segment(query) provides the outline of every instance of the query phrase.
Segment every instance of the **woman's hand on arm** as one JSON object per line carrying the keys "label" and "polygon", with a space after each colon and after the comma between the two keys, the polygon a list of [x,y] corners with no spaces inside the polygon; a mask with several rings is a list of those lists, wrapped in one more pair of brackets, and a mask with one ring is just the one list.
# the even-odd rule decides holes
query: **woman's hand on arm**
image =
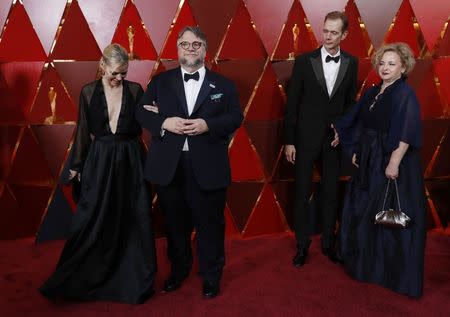
{"label": "woman's hand on arm", "polygon": [[153,105],[143,105],[143,108],[147,110],[148,111],[150,111],[157,114],[159,113],[159,109],[158,106],[154,100],[152,104]]}
{"label": "woman's hand on arm", "polygon": [[287,161],[292,164],[295,164],[296,154],[296,149],[294,145],[290,145],[288,144],[284,146],[284,153]]}
{"label": "woman's hand on arm", "polygon": [[70,169],[69,170],[69,181],[70,181],[76,177],[77,177],[78,181],[82,180],[81,179],[81,175],[78,171]]}
{"label": "woman's hand on arm", "polygon": [[355,152],[352,157],[352,163],[355,167],[359,168],[359,164],[357,162],[357,156]]}
{"label": "woman's hand on arm", "polygon": [[338,133],[333,124],[331,124],[331,128],[333,129],[334,133],[334,138],[332,142],[331,141],[331,146],[334,147],[338,146],[340,142]]}

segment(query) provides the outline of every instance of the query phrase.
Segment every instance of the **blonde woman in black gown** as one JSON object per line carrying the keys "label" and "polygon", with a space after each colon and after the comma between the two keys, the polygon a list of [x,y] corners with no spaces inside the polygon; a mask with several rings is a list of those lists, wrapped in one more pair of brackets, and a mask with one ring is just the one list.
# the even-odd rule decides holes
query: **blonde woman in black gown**
{"label": "blonde woman in black gown", "polygon": [[76,300],[105,300],[120,301],[134,304],[141,303],[153,294],[153,285],[156,268],[155,248],[150,216],[151,204],[147,187],[143,179],[143,150],[139,137],[142,131],[134,116],[135,105],[143,94],[140,84],[124,80],[128,67],[128,55],[125,49],[117,44],[112,44],[105,48],[100,62],[101,78],[84,86],[81,92],[79,106],[79,114],[70,169],[70,178],[81,178],[81,192],[71,230],[71,235],[65,245],[55,271],[40,289],[42,294],[50,298],[66,298]]}

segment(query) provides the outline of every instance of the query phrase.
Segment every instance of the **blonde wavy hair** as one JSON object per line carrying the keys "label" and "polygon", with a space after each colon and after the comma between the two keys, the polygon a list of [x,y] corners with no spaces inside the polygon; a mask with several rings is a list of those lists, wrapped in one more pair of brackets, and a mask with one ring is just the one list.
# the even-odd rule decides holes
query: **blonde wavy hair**
{"label": "blonde wavy hair", "polygon": [[405,69],[404,75],[408,74],[414,69],[415,63],[414,55],[411,49],[408,44],[401,42],[397,42],[395,43],[385,44],[375,51],[375,52],[372,56],[372,64],[375,69],[379,69],[378,68],[380,61],[385,53],[390,51],[398,54],[400,58],[402,65]]}

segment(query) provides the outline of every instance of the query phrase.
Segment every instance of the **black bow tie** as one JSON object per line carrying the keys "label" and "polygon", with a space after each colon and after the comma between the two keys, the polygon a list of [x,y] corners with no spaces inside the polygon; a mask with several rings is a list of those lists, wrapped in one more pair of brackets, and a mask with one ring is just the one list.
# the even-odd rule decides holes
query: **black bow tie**
{"label": "black bow tie", "polygon": [[192,74],[184,73],[184,81],[187,82],[191,79],[196,80],[194,81],[198,81],[199,79],[199,73],[197,70],[196,72]]}
{"label": "black bow tie", "polygon": [[340,55],[333,57],[329,55],[327,55],[325,60],[326,62],[327,63],[331,61],[335,61],[333,62],[338,63],[340,58]]}

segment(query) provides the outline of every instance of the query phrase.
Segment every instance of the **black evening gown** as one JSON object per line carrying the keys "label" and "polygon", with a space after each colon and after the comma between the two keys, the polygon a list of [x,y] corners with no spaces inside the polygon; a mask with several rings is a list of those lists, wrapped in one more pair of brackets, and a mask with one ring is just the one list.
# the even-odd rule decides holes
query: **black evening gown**
{"label": "black evening gown", "polygon": [[71,169],[81,172],[81,194],[73,220],[70,237],[66,242],[55,271],[39,290],[48,298],[64,298],[83,301],[98,300],[120,301],[134,304],[144,302],[153,292],[153,285],[156,268],[156,260],[154,240],[150,215],[151,202],[148,190],[143,178],[143,167],[144,153],[139,137],[141,129],[135,118],[134,107],[144,92],[139,84],[127,81],[123,82],[122,104],[115,134],[110,130],[106,100],[101,80],[83,86],[80,97],[79,114],[77,129],[72,156]]}
{"label": "black evening gown", "polygon": [[[339,239],[340,250],[346,271],[357,280],[378,284],[395,291],[413,297],[418,297],[422,294],[423,282],[423,266],[425,239],[425,206],[424,183],[419,158],[419,149],[421,142],[421,131],[419,106],[414,93],[404,81],[400,79],[385,90],[379,97],[375,98],[380,90],[380,85],[370,89],[356,106],[354,110],[336,124],[338,131],[351,150],[349,154],[357,153],[359,168],[354,168],[354,173],[348,184],[345,197]],[[381,211],[387,182],[385,173],[392,151],[398,146],[400,140],[410,145],[399,166],[398,188],[401,208],[412,219],[412,223],[407,229],[396,229],[374,224],[375,213]],[[395,189],[392,180],[386,206],[397,207]],[[350,123],[352,128],[346,131]]]}

